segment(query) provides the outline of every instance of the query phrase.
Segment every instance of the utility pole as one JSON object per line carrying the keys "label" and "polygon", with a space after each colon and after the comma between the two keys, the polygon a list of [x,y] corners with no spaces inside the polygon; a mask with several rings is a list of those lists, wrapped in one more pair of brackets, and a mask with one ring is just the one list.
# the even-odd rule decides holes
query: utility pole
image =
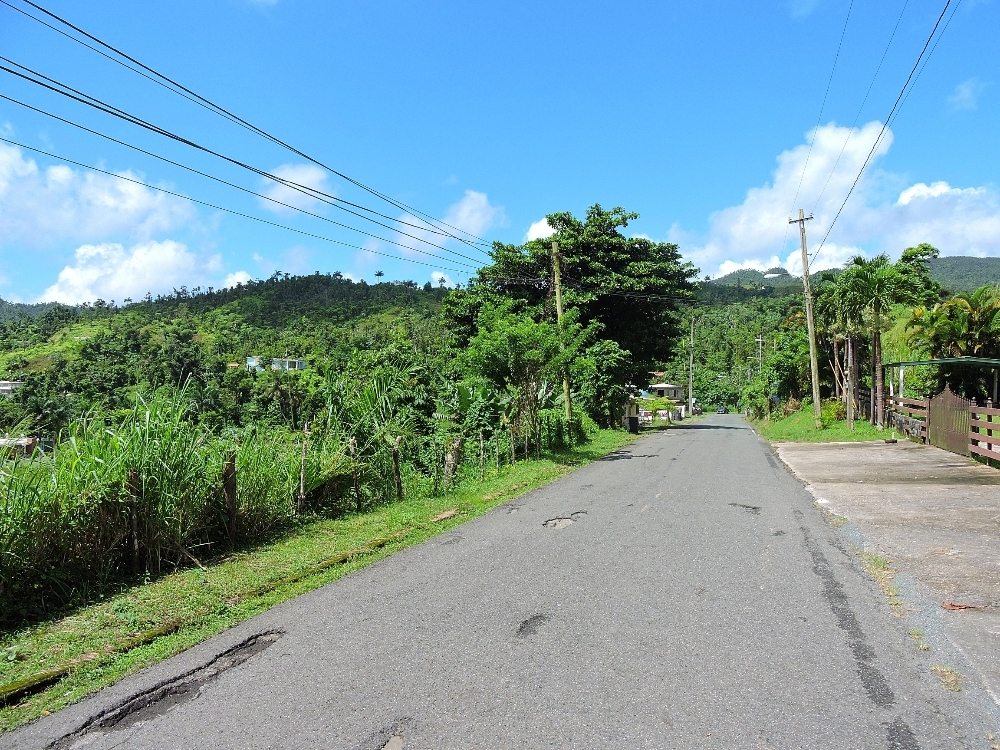
{"label": "utility pole", "polygon": [[810,362],[814,416],[816,429],[820,429],[822,425],[818,365],[818,357],[812,303],[812,297],[808,266],[808,257],[805,222],[814,218],[812,214],[806,217],[802,208],[798,210],[798,219],[790,219],[789,223],[799,223],[800,232],[803,272],[803,279],[810,353]]}
{"label": "utility pole", "polygon": [[689,356],[689,377],[688,400],[688,415],[693,415],[694,400],[693,395],[693,375],[694,353],[694,327],[695,319],[692,314],[691,321]]}
{"label": "utility pole", "polygon": [[762,354],[763,350],[764,338],[761,334],[757,334],[756,341],[758,344],[758,369],[759,373],[762,373]]}
{"label": "utility pole", "polygon": [[[553,272],[556,300],[557,319],[560,335],[560,344],[561,350],[565,351],[565,343],[563,337],[563,312],[561,286],[561,259],[558,248],[558,242],[553,241],[552,246],[552,256]],[[563,388],[565,407],[565,414],[568,428],[572,420],[572,407],[568,374],[568,366],[564,364],[563,377]]]}

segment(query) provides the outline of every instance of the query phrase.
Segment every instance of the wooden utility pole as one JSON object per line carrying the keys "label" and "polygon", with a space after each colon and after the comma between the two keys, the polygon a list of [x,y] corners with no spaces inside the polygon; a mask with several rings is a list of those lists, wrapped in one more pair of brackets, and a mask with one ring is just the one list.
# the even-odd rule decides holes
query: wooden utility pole
{"label": "wooden utility pole", "polygon": [[691,318],[690,331],[689,360],[689,377],[688,400],[688,416],[693,415],[694,398],[693,397],[693,375],[694,353],[694,327],[695,319],[693,314]]}
{"label": "wooden utility pole", "polygon": [[[560,333],[560,348],[565,351],[565,343],[563,339],[563,311],[561,287],[561,260],[558,248],[558,242],[553,241],[552,246],[552,256],[553,272],[556,300],[557,320]],[[572,421],[572,406],[570,394],[570,385],[568,375],[568,366],[564,365],[563,378],[563,389],[565,405],[565,414],[567,423],[568,430]]]}
{"label": "wooden utility pole", "polygon": [[798,223],[800,230],[804,291],[810,352],[810,365],[811,373],[813,406],[816,429],[822,428],[817,346],[813,314],[811,289],[808,265],[808,257],[805,222],[814,218],[811,214],[806,218],[803,209],[799,209],[798,219],[790,219],[788,223]]}

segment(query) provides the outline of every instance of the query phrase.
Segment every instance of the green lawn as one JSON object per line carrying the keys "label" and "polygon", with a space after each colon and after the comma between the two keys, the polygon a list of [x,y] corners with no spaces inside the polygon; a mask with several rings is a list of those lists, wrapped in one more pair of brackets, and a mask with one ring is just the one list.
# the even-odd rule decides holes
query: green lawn
{"label": "green lawn", "polygon": [[[304,525],[280,540],[207,563],[205,569],[184,569],[42,625],[16,632],[0,633],[0,687],[71,662],[76,665],[60,682],[12,706],[0,706],[0,733],[76,701],[143,668],[190,647],[281,602],[335,580],[406,547],[410,547],[564,475],[638,438],[619,430],[597,432],[587,444],[549,459],[517,463],[480,483],[462,487],[440,497],[412,499],[368,512]],[[172,626],[172,632],[135,648],[127,648],[129,640],[166,625]]]}
{"label": "green lawn", "polygon": [[762,436],[771,442],[848,442],[881,440],[893,437],[903,437],[888,429],[879,430],[863,419],[855,421],[854,430],[849,429],[846,421],[837,421],[820,430],[815,429],[813,414],[811,410],[795,412],[790,416],[778,419],[754,421],[754,426]]}

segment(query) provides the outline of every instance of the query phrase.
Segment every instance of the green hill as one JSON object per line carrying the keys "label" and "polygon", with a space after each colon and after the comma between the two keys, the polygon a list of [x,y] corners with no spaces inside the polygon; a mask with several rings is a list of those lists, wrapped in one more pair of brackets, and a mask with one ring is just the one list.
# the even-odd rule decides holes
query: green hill
{"label": "green hill", "polygon": [[954,293],[967,292],[972,291],[984,285],[1000,283],[1000,258],[994,257],[983,258],[966,256],[952,256],[934,259],[929,263],[932,276],[941,283],[944,288]]}
{"label": "green hill", "polygon": [[0,324],[26,317],[35,318],[40,316],[53,307],[57,303],[39,303],[35,304],[13,303],[0,299]]}

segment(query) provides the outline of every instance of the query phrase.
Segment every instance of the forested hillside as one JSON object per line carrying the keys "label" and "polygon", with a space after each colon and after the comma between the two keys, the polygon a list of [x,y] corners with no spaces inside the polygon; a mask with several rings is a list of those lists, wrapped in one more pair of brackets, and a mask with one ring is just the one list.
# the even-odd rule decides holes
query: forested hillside
{"label": "forested hillside", "polygon": [[[452,290],[407,282],[357,283],[338,275],[282,276],[223,290],[179,289],[173,295],[115,306],[102,301],[82,307],[53,306],[38,317],[23,316],[0,327],[0,378],[23,380],[24,386],[0,402],[0,431],[42,437],[44,446],[31,457],[0,462],[5,512],[0,519],[0,598],[21,596],[22,609],[71,600],[124,575],[186,563],[193,547],[215,548],[253,539],[306,513],[339,513],[395,501],[407,494],[434,494],[481,471],[486,456],[498,465],[557,450],[582,440],[598,426],[617,426],[632,385],[668,359],[685,325],[679,308],[693,299],[695,268],[683,261],[676,245],[626,237],[622,232],[637,215],[593,206],[584,218],[552,213],[553,238],[519,246],[495,244],[490,262],[466,289]],[[559,243],[567,313],[559,322],[552,285],[552,240]],[[306,369],[288,371],[268,366],[283,357],[306,361]],[[571,415],[563,398],[563,377],[572,384]],[[260,357],[260,369],[245,366],[248,356]],[[228,491],[225,476],[236,477],[236,490]],[[49,581],[35,590],[27,582]]]}

